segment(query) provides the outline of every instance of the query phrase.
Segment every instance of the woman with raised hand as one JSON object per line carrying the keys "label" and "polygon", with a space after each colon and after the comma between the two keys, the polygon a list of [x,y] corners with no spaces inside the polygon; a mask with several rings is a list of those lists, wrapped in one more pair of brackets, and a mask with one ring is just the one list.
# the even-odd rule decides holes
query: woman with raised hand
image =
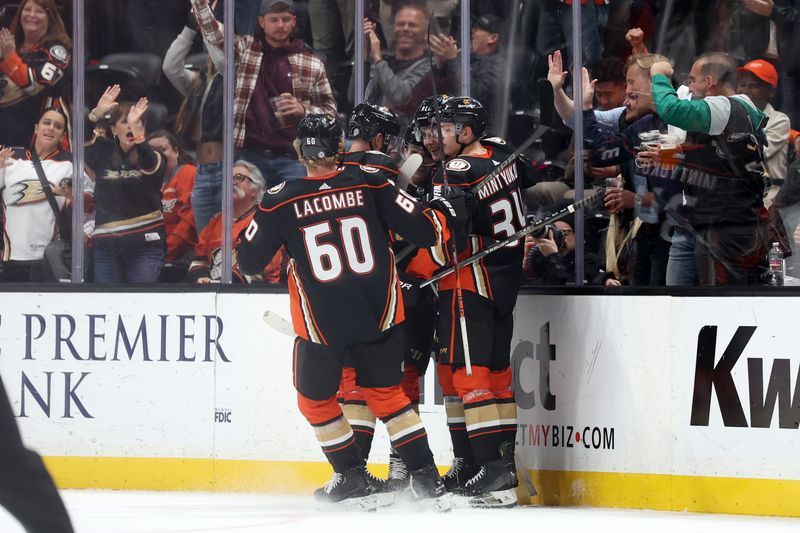
{"label": "woman with raised hand", "polygon": [[137,103],[116,101],[121,91],[119,84],[107,88],[88,117],[92,123],[109,113],[110,137],[95,136],[85,150],[86,164],[95,176],[94,202],[96,213],[95,220],[96,226],[93,234],[95,281],[99,283],[116,283],[120,282],[147,283],[157,282],[163,264],[165,251],[165,233],[161,202],[162,196],[161,189],[167,163],[162,154],[147,144],[142,117],[147,109],[148,101],[143,97]]}
{"label": "woman with raised hand", "polygon": [[53,0],[22,0],[9,28],[0,28],[0,143],[6,146],[29,147],[33,134],[32,126],[45,108],[61,109],[67,118],[66,133],[62,139],[62,148],[70,150],[71,122],[66,98],[69,85],[67,73],[71,64],[71,41]]}

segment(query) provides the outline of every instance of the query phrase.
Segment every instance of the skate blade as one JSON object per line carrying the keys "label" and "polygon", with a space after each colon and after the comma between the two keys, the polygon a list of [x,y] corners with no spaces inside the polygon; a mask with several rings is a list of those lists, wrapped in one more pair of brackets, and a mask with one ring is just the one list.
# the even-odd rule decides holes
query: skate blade
{"label": "skate blade", "polygon": [[451,493],[446,493],[436,498],[425,498],[414,501],[415,507],[421,511],[446,512],[450,512],[454,506],[454,497]]}
{"label": "skate blade", "polygon": [[317,501],[316,506],[319,511],[334,512],[340,512],[355,511],[368,512],[375,511],[377,508],[389,505],[390,504],[383,503],[385,494],[373,494],[366,496],[355,498],[349,498],[336,502],[323,502]]}
{"label": "skate blade", "polygon": [[448,492],[436,498],[430,497],[417,497],[410,488],[403,491],[394,493],[395,498],[390,505],[402,510],[407,510],[415,512],[448,512],[455,506],[454,501],[454,496]]}
{"label": "skate blade", "polygon": [[476,508],[507,508],[516,507],[517,501],[516,492],[514,488],[490,492],[479,496],[469,497],[466,502],[469,507]]}

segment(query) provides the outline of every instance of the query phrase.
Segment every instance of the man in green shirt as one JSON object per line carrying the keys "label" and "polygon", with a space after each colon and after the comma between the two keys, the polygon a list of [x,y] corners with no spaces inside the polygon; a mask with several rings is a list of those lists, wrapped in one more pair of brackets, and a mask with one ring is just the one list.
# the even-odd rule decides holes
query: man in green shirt
{"label": "man in green shirt", "polygon": [[658,115],[668,124],[686,130],[688,134],[680,156],[680,166],[674,177],[684,184],[687,199],[681,211],[691,225],[697,238],[695,252],[700,285],[757,284],[764,265],[767,246],[767,214],[763,204],[763,156],[765,116],[747,96],[735,94],[737,76],[735,59],[723,53],[709,53],[697,58],[688,77],[694,100],[680,100],[670,81],[673,71],[668,62],[655,63],[650,69],[654,104]]}

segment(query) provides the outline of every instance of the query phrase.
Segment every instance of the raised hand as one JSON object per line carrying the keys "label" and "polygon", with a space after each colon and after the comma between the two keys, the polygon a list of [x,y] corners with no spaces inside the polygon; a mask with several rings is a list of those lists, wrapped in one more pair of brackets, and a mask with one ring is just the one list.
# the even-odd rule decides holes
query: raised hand
{"label": "raised hand", "polygon": [[431,51],[440,67],[449,60],[452,60],[456,58],[458,54],[458,47],[453,37],[430,34],[430,41]]}
{"label": "raised hand", "polygon": [[364,32],[366,39],[365,53],[366,51],[375,63],[376,63],[382,59],[380,38],[377,36],[376,23],[368,19],[364,19]]}
{"label": "raised hand", "polygon": [[137,125],[141,123],[141,120],[148,107],[148,101],[146,97],[141,97],[139,101],[130,108],[127,119],[133,129],[133,125]]}
{"label": "raised hand", "polygon": [[119,85],[108,86],[101,96],[91,114],[98,118],[102,117],[109,111],[118,105],[116,101],[122,91]]}
{"label": "raised hand", "polygon": [[562,89],[566,79],[567,73],[563,68],[563,62],[561,52],[557,50],[552,55],[548,55],[548,66],[549,68],[547,78],[553,87],[554,91],[557,92]]}
{"label": "raised hand", "polygon": [[632,28],[626,33],[625,37],[632,49],[632,54],[640,54],[647,53],[647,49],[643,43],[644,33],[642,29],[637,27],[638,28]]}
{"label": "raised hand", "polygon": [[582,70],[582,86],[583,106],[583,110],[591,110],[593,106],[593,101],[594,91],[598,79],[590,80],[589,72],[587,68],[583,67]]}
{"label": "raised hand", "polygon": [[14,38],[10,31],[6,28],[2,28],[0,31],[0,58],[4,59],[17,50]]}
{"label": "raised hand", "polygon": [[662,74],[670,78],[672,77],[674,71],[671,64],[665,61],[660,61],[653,64],[650,68],[650,72],[651,76],[658,74]]}

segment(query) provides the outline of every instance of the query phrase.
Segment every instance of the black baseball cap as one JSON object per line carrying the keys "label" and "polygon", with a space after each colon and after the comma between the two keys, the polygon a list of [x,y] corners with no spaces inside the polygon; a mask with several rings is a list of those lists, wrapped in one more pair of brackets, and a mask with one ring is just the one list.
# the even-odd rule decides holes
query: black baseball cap
{"label": "black baseball cap", "polygon": [[274,13],[289,12],[293,14],[295,13],[295,8],[293,0],[262,0],[260,10],[260,15],[263,15],[267,13]]}
{"label": "black baseball cap", "polygon": [[473,22],[473,27],[479,27],[485,30],[490,33],[501,34],[502,22],[500,18],[494,15],[490,14],[486,14],[479,17]]}

